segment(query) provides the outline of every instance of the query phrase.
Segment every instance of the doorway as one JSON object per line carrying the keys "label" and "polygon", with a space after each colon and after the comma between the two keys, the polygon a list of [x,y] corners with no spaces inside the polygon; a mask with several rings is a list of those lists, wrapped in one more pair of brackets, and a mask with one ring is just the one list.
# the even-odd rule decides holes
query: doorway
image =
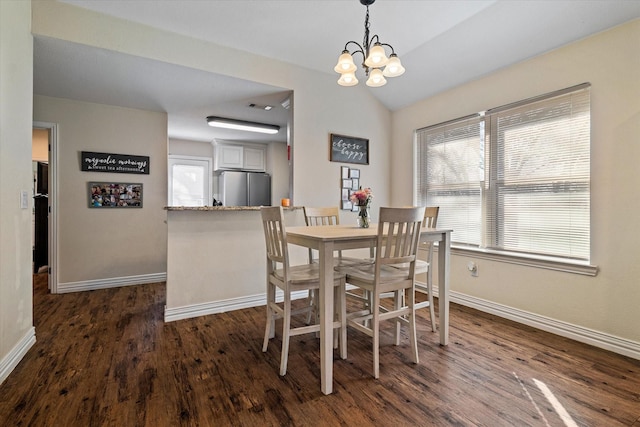
{"label": "doorway", "polygon": [[57,247],[55,222],[55,155],[55,149],[57,130],[56,124],[48,123],[34,122],[32,129],[32,156],[33,186],[32,190],[33,200],[32,222],[33,260],[33,273],[40,276],[46,273],[49,292],[57,293],[56,257],[57,251],[53,250]]}

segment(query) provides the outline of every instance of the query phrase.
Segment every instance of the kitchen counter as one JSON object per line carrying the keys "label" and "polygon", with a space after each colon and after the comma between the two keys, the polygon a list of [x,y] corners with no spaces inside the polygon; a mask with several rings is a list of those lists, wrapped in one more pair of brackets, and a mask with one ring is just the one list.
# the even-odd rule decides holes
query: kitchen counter
{"label": "kitchen counter", "polygon": [[[199,207],[177,206],[168,206],[163,209],[170,211],[221,211],[225,212],[232,211],[259,211],[261,206],[203,206]],[[293,206],[289,207],[283,207],[283,210],[287,211],[290,210],[296,210],[303,209],[303,206]]]}

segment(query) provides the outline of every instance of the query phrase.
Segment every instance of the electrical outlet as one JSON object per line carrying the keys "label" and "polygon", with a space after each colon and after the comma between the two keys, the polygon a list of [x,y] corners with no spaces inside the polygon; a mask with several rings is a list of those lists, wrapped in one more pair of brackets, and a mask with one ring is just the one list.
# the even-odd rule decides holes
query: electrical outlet
{"label": "electrical outlet", "polygon": [[475,262],[471,261],[469,261],[467,265],[467,267],[472,277],[478,277],[478,266]]}

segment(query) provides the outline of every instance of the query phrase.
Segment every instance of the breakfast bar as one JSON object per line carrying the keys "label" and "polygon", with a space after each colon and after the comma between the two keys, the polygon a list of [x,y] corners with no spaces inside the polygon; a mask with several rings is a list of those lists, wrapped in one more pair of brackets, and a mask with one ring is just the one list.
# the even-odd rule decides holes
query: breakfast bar
{"label": "breakfast bar", "polygon": [[[257,306],[265,305],[265,280],[266,262],[264,238],[260,216],[260,207],[234,207],[207,206],[203,207],[167,207],[167,294],[165,312],[165,322]],[[283,207],[287,226],[305,225],[302,207]],[[306,249],[292,247],[291,254],[293,263],[309,262]]]}

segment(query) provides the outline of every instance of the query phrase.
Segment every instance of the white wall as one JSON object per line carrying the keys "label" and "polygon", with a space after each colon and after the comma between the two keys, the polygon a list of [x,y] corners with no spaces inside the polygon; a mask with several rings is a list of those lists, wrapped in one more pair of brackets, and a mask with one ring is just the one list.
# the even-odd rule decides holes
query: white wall
{"label": "white wall", "polygon": [[287,157],[287,145],[282,143],[270,143],[267,147],[267,172],[272,176],[272,205],[276,206],[281,203],[281,199],[285,198],[289,198],[289,183],[290,179],[289,164]]}
{"label": "white wall", "polygon": [[213,154],[214,152],[212,144],[207,142],[187,140],[173,138],[169,138],[168,155],[178,155],[202,157],[206,157],[213,160]]}
{"label": "white wall", "polygon": [[585,82],[592,83],[591,96],[591,225],[592,264],[598,265],[600,271],[596,278],[483,260],[475,260],[479,265],[479,278],[472,278],[465,267],[469,257],[453,256],[451,286],[454,292],[578,327],[587,334],[606,334],[605,340],[620,338],[640,355],[640,266],[637,249],[640,238],[640,223],[637,219],[640,206],[637,187],[640,182],[640,143],[640,19],[630,23],[526,61],[420,102],[393,114],[393,142],[403,149],[395,150],[392,160],[393,204],[406,204],[412,202],[412,130]]}
{"label": "white wall", "polygon": [[[30,2],[0,1],[0,122],[0,384],[35,342],[35,332],[33,327],[32,298],[32,200],[31,161],[32,119],[33,43],[30,31],[31,9]],[[21,192],[26,192],[28,205],[21,208]]]}
{"label": "white wall", "polygon": [[[56,198],[58,213],[58,290],[63,291],[88,288],[98,279],[103,287],[110,281],[117,284],[125,280],[143,283],[166,273],[166,213],[163,209],[167,203],[167,114],[40,96],[34,96],[34,120],[59,124],[57,155],[58,185]],[[88,182],[126,182],[143,184],[143,208],[89,208]],[[80,151],[88,151],[149,156],[149,173],[144,175],[80,171]]]}

